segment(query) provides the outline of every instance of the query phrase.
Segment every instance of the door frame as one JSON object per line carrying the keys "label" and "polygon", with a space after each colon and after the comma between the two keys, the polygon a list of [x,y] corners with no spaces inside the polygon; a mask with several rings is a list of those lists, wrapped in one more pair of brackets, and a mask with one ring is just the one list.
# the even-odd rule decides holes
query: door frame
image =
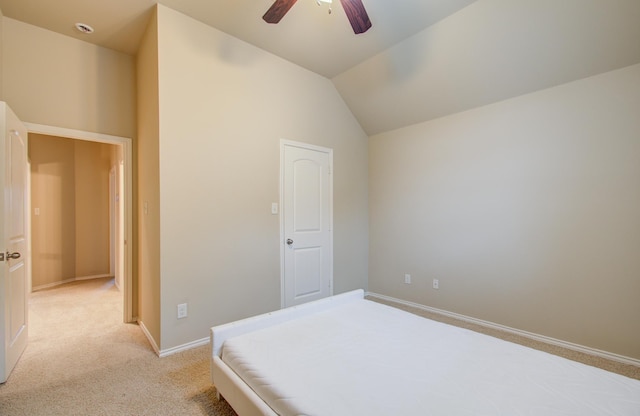
{"label": "door frame", "polygon": [[308,150],[328,153],[330,178],[329,183],[329,227],[331,238],[330,242],[331,254],[331,263],[330,286],[329,296],[333,295],[334,286],[333,277],[334,279],[333,268],[334,261],[333,244],[333,149],[301,142],[284,139],[280,139],[280,167],[279,190],[279,212],[280,234],[279,242],[280,252],[280,272],[281,294],[281,309],[286,307],[285,302],[285,242],[284,205],[284,192],[285,174],[284,157],[285,147],[296,147]]}
{"label": "door frame", "polygon": [[132,163],[133,159],[131,138],[84,131],[58,127],[24,122],[29,133],[39,134],[58,137],[102,143],[122,146],[124,167],[124,194],[125,198],[124,217],[125,253],[123,300],[124,322],[128,323],[135,322],[133,314],[133,227],[132,223],[133,217],[133,182]]}
{"label": "door frame", "polygon": [[[117,249],[113,243],[116,239],[116,225],[115,221],[116,201],[116,196],[118,192],[116,188],[116,167],[112,166],[109,171],[109,236],[110,240],[109,249],[109,273],[115,276],[116,270],[116,260],[115,253]],[[118,280],[116,276],[115,281],[118,287]]]}

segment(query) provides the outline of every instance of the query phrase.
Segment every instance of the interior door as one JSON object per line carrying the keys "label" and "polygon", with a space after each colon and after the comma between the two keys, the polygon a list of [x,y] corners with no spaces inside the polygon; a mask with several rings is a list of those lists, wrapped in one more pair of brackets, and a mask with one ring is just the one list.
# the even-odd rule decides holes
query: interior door
{"label": "interior door", "polygon": [[282,253],[283,307],[292,306],[332,295],[333,263],[332,219],[332,150],[299,143],[282,141],[282,196]]}
{"label": "interior door", "polygon": [[27,267],[28,245],[27,218],[27,130],[5,103],[0,103],[0,158],[2,165],[0,172],[0,182],[4,188],[0,200],[0,234],[2,238],[0,270],[0,332],[2,336],[2,342],[0,346],[0,383],[4,383],[7,379],[27,345],[28,331],[28,280]]}

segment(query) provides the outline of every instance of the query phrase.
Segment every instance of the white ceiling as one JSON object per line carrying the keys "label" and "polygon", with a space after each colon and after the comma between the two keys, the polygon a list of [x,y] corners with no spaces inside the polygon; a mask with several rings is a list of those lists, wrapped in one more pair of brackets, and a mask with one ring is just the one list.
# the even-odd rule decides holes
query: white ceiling
{"label": "white ceiling", "polygon": [[[135,54],[153,6],[159,3],[192,17],[200,21],[324,76],[331,78],[468,5],[476,0],[362,0],[374,26],[367,32],[360,35],[354,34],[338,0],[334,1],[330,15],[326,5],[318,6],[315,0],[299,0],[278,25],[271,25],[264,22],[261,17],[271,5],[274,0],[0,0],[0,8],[5,16],[130,54]],[[97,31],[91,35],[82,35],[74,29],[75,22],[81,22],[91,25]]]}

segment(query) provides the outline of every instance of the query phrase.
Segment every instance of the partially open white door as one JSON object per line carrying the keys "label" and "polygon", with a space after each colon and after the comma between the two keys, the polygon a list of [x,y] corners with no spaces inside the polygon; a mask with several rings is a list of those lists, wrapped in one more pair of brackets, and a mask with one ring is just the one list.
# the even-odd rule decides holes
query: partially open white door
{"label": "partially open white door", "polygon": [[27,219],[27,130],[6,104],[0,101],[0,163],[1,161],[0,179],[3,189],[0,199],[0,235],[3,242],[0,246],[0,311],[0,333],[2,337],[0,348],[0,383],[4,383],[7,379],[27,345],[28,333],[28,281],[27,266],[28,246]]}
{"label": "partially open white door", "polygon": [[282,167],[282,214],[282,264],[283,306],[292,306],[332,295],[333,263],[332,218],[332,150],[300,143],[283,141],[281,145],[282,151],[281,161]]}

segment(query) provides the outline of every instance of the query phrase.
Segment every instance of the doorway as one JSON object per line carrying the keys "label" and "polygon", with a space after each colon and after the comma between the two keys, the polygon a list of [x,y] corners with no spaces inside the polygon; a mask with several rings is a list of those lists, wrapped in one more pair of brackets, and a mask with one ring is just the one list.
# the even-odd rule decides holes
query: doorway
{"label": "doorway", "polygon": [[[134,322],[133,309],[132,252],[132,148],[131,138],[127,138],[35,124],[25,123],[30,134],[35,134],[73,140],[85,144],[91,142],[102,144],[113,145],[117,155],[115,166],[116,170],[113,184],[114,188],[109,190],[110,197],[118,200],[105,209],[116,210],[109,214],[115,223],[112,227],[115,242],[120,240],[121,244],[110,244],[112,252],[109,253],[109,272],[120,278],[121,290],[123,299],[123,322]],[[38,215],[37,207],[33,206],[31,215]],[[106,232],[111,234],[111,229]]]}

